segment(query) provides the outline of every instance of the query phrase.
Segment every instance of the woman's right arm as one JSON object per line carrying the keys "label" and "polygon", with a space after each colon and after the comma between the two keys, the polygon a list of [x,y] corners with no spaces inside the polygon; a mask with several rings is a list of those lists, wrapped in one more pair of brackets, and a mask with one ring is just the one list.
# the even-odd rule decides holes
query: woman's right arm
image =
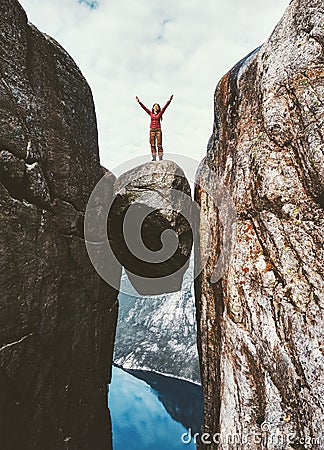
{"label": "woman's right arm", "polygon": [[141,102],[137,96],[136,96],[135,100],[136,98],[136,100],[145,111],[150,115],[151,113],[151,111]]}

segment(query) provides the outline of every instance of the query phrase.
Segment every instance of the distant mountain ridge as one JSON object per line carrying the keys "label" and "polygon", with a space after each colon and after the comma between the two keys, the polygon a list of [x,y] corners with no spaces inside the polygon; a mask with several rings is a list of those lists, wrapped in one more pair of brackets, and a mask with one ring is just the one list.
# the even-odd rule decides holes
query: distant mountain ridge
{"label": "distant mountain ridge", "polygon": [[122,291],[119,295],[119,316],[115,342],[114,359],[115,363],[127,369],[136,369],[149,370],[199,383],[200,379],[198,356],[196,338],[196,330],[195,307],[193,292],[193,278],[190,266],[184,277],[182,290],[178,292],[151,297],[144,297],[137,295],[131,287],[126,275],[122,276]]}

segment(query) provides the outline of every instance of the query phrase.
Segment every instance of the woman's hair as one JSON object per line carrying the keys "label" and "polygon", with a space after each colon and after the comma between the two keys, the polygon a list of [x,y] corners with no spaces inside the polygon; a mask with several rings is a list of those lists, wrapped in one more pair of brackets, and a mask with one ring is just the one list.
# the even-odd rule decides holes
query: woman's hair
{"label": "woman's hair", "polygon": [[[159,109],[158,112],[158,114],[161,110],[161,108],[159,104],[158,103],[154,103],[152,107],[152,113],[154,113],[154,106],[157,105]],[[162,115],[160,119],[161,121],[162,119]]]}

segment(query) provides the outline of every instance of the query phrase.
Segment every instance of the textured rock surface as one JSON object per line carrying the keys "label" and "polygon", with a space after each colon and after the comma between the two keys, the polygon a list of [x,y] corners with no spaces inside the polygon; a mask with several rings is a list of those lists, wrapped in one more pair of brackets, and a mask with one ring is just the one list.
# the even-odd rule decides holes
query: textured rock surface
{"label": "textured rock surface", "polygon": [[0,79],[0,355],[0,447],[7,450],[46,449],[110,449],[110,421],[107,407],[106,386],[110,376],[113,342],[117,310],[116,293],[101,280],[90,263],[83,240],[83,219],[88,197],[103,173],[99,162],[95,113],[90,89],[74,62],[57,43],[28,24],[24,11],[15,0],[5,0],[0,3],[0,52],[1,56]]}
{"label": "textured rock surface", "polygon": [[[219,254],[221,229],[217,211],[204,192],[197,187],[195,196],[202,207],[202,216],[211,223],[214,240],[214,251],[196,284],[199,342],[205,403],[205,431],[211,433],[220,432],[224,443],[204,446],[209,449],[233,449],[233,444],[226,443],[228,435],[238,435],[237,449],[321,449],[324,445],[320,439],[323,428],[323,350],[321,343],[323,331],[323,189],[324,61],[323,57],[324,19],[322,0],[293,0],[270,38],[265,44],[235,66],[219,83],[215,95],[215,117],[214,130],[209,143],[205,163],[213,168],[231,193],[238,215],[236,246],[227,274],[215,284],[210,283],[209,278]],[[201,182],[202,173],[197,173],[197,182]],[[201,251],[204,252],[204,242],[201,238]]]}
{"label": "textured rock surface", "polygon": [[181,168],[174,162],[166,160],[146,163],[127,171],[116,180],[114,192],[114,201],[110,209],[108,229],[113,251],[120,263],[124,266],[130,280],[138,293],[146,295],[180,291],[184,272],[188,267],[193,238],[191,228],[191,203],[190,186]]}
{"label": "textured rock surface", "polygon": [[195,307],[193,289],[193,282],[188,270],[184,276],[183,287],[179,292],[150,297],[143,297],[125,294],[125,286],[128,281],[126,275],[122,279],[121,287],[122,291],[119,295],[119,313],[114,354],[114,362],[126,369],[142,369],[157,372],[200,383],[200,378],[197,345]]}

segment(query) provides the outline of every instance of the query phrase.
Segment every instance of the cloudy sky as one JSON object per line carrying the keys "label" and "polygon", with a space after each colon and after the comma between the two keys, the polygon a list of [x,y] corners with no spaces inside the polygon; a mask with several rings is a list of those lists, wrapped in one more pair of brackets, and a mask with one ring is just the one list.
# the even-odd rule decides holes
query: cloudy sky
{"label": "cloudy sky", "polygon": [[127,160],[150,152],[148,141],[149,117],[135,101],[136,94],[150,109],[155,101],[163,105],[173,93],[175,98],[166,112],[162,123],[164,148],[166,152],[183,154],[199,160],[204,156],[213,121],[213,95],[217,82],[235,63],[267,39],[288,5],[288,0],[180,0],[20,0],[31,22],[44,32],[55,38],[73,57],[91,86],[95,101],[98,124],[101,163],[111,170]]}

